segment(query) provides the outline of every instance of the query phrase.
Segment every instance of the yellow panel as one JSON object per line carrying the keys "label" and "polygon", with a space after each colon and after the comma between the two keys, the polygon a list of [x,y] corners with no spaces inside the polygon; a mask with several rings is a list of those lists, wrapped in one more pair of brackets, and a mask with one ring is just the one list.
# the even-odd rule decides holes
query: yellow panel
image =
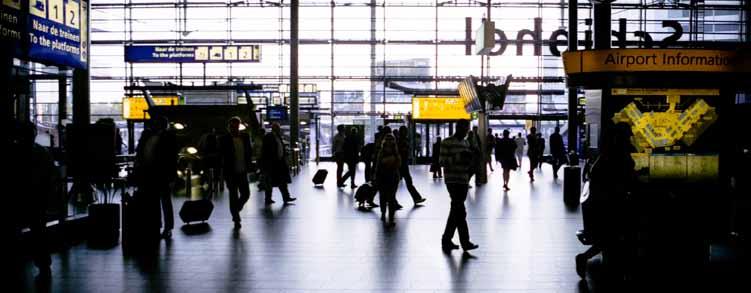
{"label": "yellow panel", "polygon": [[[122,107],[123,119],[138,120],[146,120],[151,118],[146,111],[148,109],[148,105],[144,97],[136,96],[138,97],[127,97],[123,99]],[[158,97],[151,97],[156,105],[178,105],[178,96],[165,96],[161,97],[157,96]]]}
{"label": "yellow panel", "polygon": [[688,175],[687,173],[689,181],[700,181],[717,180],[719,173],[719,155],[691,155],[687,157]]}
{"label": "yellow panel", "polygon": [[682,179],[686,177],[687,173],[687,163],[686,156],[680,155],[652,155],[650,158],[650,179]]}
{"label": "yellow panel", "polygon": [[412,117],[416,120],[447,120],[470,119],[470,115],[466,111],[462,99],[458,97],[414,97],[412,100]]}

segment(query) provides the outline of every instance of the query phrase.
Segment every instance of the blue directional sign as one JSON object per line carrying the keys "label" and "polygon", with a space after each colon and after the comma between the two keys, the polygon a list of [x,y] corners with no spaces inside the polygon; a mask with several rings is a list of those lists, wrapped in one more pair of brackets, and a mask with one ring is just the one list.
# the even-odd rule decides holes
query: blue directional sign
{"label": "blue directional sign", "polygon": [[[35,61],[59,65],[65,65],[80,68],[87,68],[88,58],[88,0],[28,0],[28,8],[27,30],[28,36],[28,58]],[[3,3],[15,1],[3,0]]]}
{"label": "blue directional sign", "polygon": [[260,45],[230,45],[208,46],[165,46],[143,45],[134,45],[132,46],[125,46],[125,52],[124,56],[126,62],[141,63],[199,63],[222,62],[260,62]]}

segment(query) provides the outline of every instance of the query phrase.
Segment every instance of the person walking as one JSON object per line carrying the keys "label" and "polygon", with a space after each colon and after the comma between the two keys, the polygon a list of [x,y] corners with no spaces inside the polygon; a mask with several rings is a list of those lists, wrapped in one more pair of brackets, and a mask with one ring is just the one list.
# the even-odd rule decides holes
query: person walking
{"label": "person walking", "polygon": [[264,136],[263,147],[262,168],[266,182],[265,187],[265,204],[268,205],[275,203],[272,199],[273,187],[277,187],[282,194],[284,204],[291,203],[297,199],[290,196],[288,189],[288,185],[291,181],[287,159],[288,153],[283,141],[280,125],[276,122],[272,124],[272,131]]}
{"label": "person walking", "polygon": [[530,176],[530,181],[534,181],[534,173],[535,168],[539,165],[538,158],[538,146],[537,131],[536,127],[530,127],[530,133],[527,137],[527,142],[528,146],[527,155],[529,159],[530,163],[530,168],[528,172],[529,178]]}
{"label": "person walking", "polygon": [[493,165],[492,155],[495,147],[495,138],[493,135],[493,130],[489,128],[486,137],[485,155],[486,163],[490,168],[491,172],[494,172]]}
{"label": "person walking", "polygon": [[408,160],[410,152],[408,133],[408,130],[406,126],[401,126],[399,130],[399,137],[397,141],[401,161],[399,173],[404,180],[406,186],[413,200],[414,205],[418,205],[426,201],[426,198],[422,197],[414,185],[412,177],[409,168],[409,164]]}
{"label": "person walking", "polygon": [[456,122],[455,131],[454,135],[442,141],[440,157],[440,164],[444,167],[445,175],[445,183],[451,199],[451,205],[445,229],[441,241],[443,251],[447,253],[454,249],[460,248],[452,240],[456,231],[458,231],[461,247],[466,251],[480,247],[470,241],[468,225],[466,219],[466,209],[464,203],[466,199],[469,185],[470,174],[474,172],[472,161],[473,152],[465,138],[469,130],[469,121],[463,119]]}
{"label": "person walking", "polygon": [[223,172],[229,195],[229,207],[235,229],[241,229],[241,218],[239,214],[249,199],[250,195],[248,176],[252,163],[252,149],[250,143],[250,137],[248,133],[239,131],[241,120],[239,117],[233,117],[228,120],[227,135],[222,136],[220,143],[223,165]]}
{"label": "person walking", "polygon": [[344,160],[347,165],[347,171],[341,179],[342,183],[349,179],[350,179],[350,185],[351,189],[355,189],[358,185],[355,185],[355,180],[358,162],[359,160],[359,154],[361,146],[357,128],[352,127],[346,137],[344,143],[342,152],[343,154]]}
{"label": "person walking", "polygon": [[382,145],[375,161],[375,176],[374,181],[380,195],[381,221],[387,226],[395,226],[395,213],[397,209],[396,193],[401,177],[400,172],[402,164],[395,137],[392,134],[388,133],[382,137]]}
{"label": "person walking", "polygon": [[437,137],[436,142],[432,145],[433,150],[431,163],[430,170],[433,174],[433,179],[442,178],[442,169],[440,165],[439,158],[440,160],[441,142],[442,141],[441,137]]}
{"label": "person walking", "polygon": [[[137,200],[149,207],[141,206],[151,212],[144,216],[148,219],[152,216],[158,217],[158,206],[161,205],[163,220],[163,230],[161,234],[162,238],[167,239],[171,238],[171,232],[174,226],[174,217],[172,203],[172,187],[176,178],[177,162],[177,150],[176,135],[174,131],[168,128],[170,122],[164,116],[153,118],[149,121],[147,129],[142,132],[136,152],[134,170],[137,180],[136,184],[139,190],[139,195],[147,197]],[[152,224],[151,220],[145,220],[147,226]]]}
{"label": "person walking", "polygon": [[526,142],[520,131],[517,136],[514,140],[517,146],[515,151],[517,162],[518,160],[518,167],[521,168],[522,166],[524,152],[524,148],[527,143]]}
{"label": "person walking", "polygon": [[373,180],[373,166],[375,147],[375,143],[368,143],[363,146],[360,156],[365,166],[364,174],[365,178],[365,182],[369,182]]}
{"label": "person walking", "polygon": [[563,164],[567,163],[567,161],[564,143],[560,131],[560,127],[555,127],[554,133],[550,135],[550,149],[552,157],[552,166],[554,175],[554,179],[558,179],[558,171]]}
{"label": "person walking", "polygon": [[498,149],[500,152],[501,159],[501,163],[503,170],[503,187],[505,191],[511,190],[508,186],[510,175],[510,170],[516,170],[518,166],[515,154],[517,146],[516,142],[510,138],[510,133],[508,130],[504,130],[503,134],[503,138],[500,140]]}
{"label": "person walking", "polygon": [[345,163],[344,148],[344,144],[346,136],[346,129],[344,125],[337,125],[337,134],[333,137],[332,148],[333,154],[336,164],[336,175],[337,185],[339,188],[344,187],[342,178],[343,168]]}
{"label": "person walking", "polygon": [[538,163],[537,168],[541,170],[542,168],[544,156],[545,149],[546,145],[546,141],[542,134],[543,133],[537,133],[537,154],[536,152],[537,157],[537,161]]}

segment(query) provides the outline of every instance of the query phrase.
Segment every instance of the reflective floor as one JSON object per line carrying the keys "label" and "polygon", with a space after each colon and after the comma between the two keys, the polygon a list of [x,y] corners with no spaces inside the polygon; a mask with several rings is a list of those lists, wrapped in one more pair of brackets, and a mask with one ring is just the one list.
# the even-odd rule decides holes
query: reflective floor
{"label": "reflective floor", "polygon": [[[447,256],[440,250],[440,238],[449,209],[449,197],[442,180],[433,180],[427,166],[413,166],[412,172],[417,188],[428,200],[423,207],[414,207],[405,187],[401,186],[397,196],[405,208],[397,213],[397,226],[392,229],[384,228],[379,220],[380,211],[376,209],[368,212],[356,210],[352,189],[336,189],[332,162],[305,166],[289,188],[298,201],[293,205],[283,206],[278,191],[273,194],[277,202],[269,208],[263,207],[263,195],[253,185],[251,198],[242,213],[243,227],[238,233],[233,232],[226,195],[215,199],[216,207],[205,232],[182,228],[178,217],[172,241],[162,242],[158,258],[146,260],[124,256],[120,246],[106,250],[94,250],[81,243],[65,252],[53,255],[51,292],[297,292],[320,291],[338,292],[357,291],[400,292],[488,291],[497,292],[581,292],[579,277],[575,274],[574,256],[585,248],[576,240],[575,233],[581,226],[580,212],[565,208],[562,198],[562,179],[554,181],[549,164],[539,171],[535,183],[530,183],[525,171],[513,173],[509,192],[502,192],[500,168],[489,174],[489,184],[470,189],[467,205],[471,239],[481,247],[468,256],[457,249]],[[317,168],[326,168],[331,172],[323,188],[312,188],[311,179]],[[182,199],[175,199],[175,216],[182,203]],[[363,181],[361,171],[357,182]]]}

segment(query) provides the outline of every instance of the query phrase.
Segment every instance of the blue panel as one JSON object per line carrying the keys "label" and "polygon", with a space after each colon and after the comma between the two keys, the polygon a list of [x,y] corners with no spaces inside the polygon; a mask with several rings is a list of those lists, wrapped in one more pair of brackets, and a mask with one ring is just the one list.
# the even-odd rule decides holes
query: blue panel
{"label": "blue panel", "polygon": [[88,1],[68,0],[36,0],[28,9],[28,30],[29,46],[28,57],[32,60],[49,64],[70,66],[83,69],[87,68],[88,32]]}
{"label": "blue panel", "polygon": [[246,45],[226,46],[222,45],[214,46],[166,46],[138,45],[136,46],[125,46],[125,52],[124,56],[126,62],[141,63],[205,63],[228,62],[260,62],[260,45]]}

